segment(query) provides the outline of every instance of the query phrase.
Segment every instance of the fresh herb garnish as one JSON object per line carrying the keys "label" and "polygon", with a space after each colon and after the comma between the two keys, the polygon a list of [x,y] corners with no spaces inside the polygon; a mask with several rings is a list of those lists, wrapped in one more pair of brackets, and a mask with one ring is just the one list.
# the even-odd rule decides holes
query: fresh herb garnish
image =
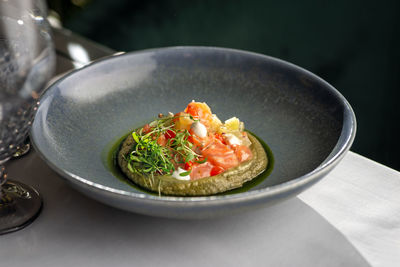
{"label": "fresh herb garnish", "polygon": [[185,176],[190,175],[191,171],[190,169],[189,171],[183,172],[178,175],[182,176]]}
{"label": "fresh herb garnish", "polygon": [[[203,163],[208,159],[204,159],[198,162],[200,155],[196,153],[192,150],[193,144],[187,140],[192,135],[186,130],[178,130],[174,128],[174,119],[179,118],[170,116],[166,117],[162,117],[148,124],[145,131],[145,127],[138,129],[131,134],[135,142],[131,152],[127,157],[128,164],[127,167],[130,171],[141,175],[152,176],[156,174],[171,174],[176,168],[174,164],[184,164],[190,161],[194,161],[198,163]],[[167,140],[165,145],[159,144],[158,139],[160,138],[166,138]],[[182,176],[190,175],[191,170],[179,174]],[[190,117],[194,122],[195,120],[191,115]]]}
{"label": "fresh herb garnish", "polygon": [[128,158],[128,168],[131,172],[140,174],[144,174],[167,173],[171,173],[175,169],[173,164],[172,164],[168,149],[158,144],[157,141],[152,139],[151,135],[146,134],[144,135],[137,135],[137,132],[133,132],[132,135],[136,143]]}
{"label": "fresh herb garnish", "polygon": [[196,163],[201,164],[206,162],[207,161],[207,157],[206,157],[202,160],[195,161]]}

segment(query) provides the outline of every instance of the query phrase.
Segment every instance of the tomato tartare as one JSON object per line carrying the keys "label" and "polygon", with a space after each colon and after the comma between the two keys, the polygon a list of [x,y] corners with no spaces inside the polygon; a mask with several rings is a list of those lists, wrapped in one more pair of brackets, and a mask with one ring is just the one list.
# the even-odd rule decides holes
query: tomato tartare
{"label": "tomato tartare", "polygon": [[265,152],[262,146],[254,136],[244,130],[244,123],[234,116],[222,123],[206,103],[191,101],[183,111],[177,113],[159,114],[157,119],[133,131],[122,144],[118,156],[118,162],[121,169],[132,181],[145,188],[166,195],[178,195],[191,196],[215,194],[239,187],[265,170],[268,160]]}

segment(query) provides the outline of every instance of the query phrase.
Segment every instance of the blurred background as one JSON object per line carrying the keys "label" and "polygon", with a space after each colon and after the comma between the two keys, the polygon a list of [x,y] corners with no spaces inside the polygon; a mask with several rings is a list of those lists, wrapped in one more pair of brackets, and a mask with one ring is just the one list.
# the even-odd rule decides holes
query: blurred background
{"label": "blurred background", "polygon": [[400,147],[399,113],[400,79],[400,1],[344,0],[330,1],[326,0],[314,1],[308,0],[296,1],[216,0],[212,1],[184,0],[47,0],[53,16],[59,19],[62,26],[88,38],[118,51],[131,51],[149,48],[182,45],[198,45],[228,47],[252,51],[284,59],[315,73],[337,88],[348,100],[356,113],[358,126],[356,139],[351,150],[400,171],[400,158],[398,154]]}

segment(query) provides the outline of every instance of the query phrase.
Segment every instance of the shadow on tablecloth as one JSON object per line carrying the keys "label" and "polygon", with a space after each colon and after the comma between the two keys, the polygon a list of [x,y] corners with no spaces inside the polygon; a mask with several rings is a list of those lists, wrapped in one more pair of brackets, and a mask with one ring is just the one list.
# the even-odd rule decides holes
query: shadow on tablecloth
{"label": "shadow on tablecloth", "polygon": [[[317,213],[296,197],[275,206],[228,217],[204,220],[178,220],[154,218],[126,212],[104,205],[85,196],[72,189],[35,154],[31,153],[25,161],[22,169],[17,161],[11,162],[9,168],[9,175],[34,186],[41,192],[44,198],[44,208],[42,213],[34,223],[21,231],[3,236],[0,257],[3,265],[10,267],[28,263],[32,266],[69,266],[74,265],[87,266],[196,266],[370,266],[340,232],[339,232]],[[23,173],[30,173],[32,177],[17,177]]]}

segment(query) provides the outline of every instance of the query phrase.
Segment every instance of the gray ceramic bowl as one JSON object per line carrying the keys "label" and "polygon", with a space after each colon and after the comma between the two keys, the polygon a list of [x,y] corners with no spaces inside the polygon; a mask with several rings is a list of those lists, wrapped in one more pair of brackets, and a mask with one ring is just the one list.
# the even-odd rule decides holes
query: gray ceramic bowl
{"label": "gray ceramic bowl", "polygon": [[[101,60],[67,75],[52,85],[43,96],[32,127],[31,136],[36,149],[51,167],[65,178],[70,184],[83,193],[108,205],[134,212],[156,216],[180,218],[198,218],[231,213],[273,204],[294,196],[318,181],[336,165],[350,148],[355,135],[356,124],[354,114],[349,104],[337,90],[315,75],[290,63],[263,55],[231,49],[202,47],[173,47],[130,53]],[[269,177],[249,191],[235,194],[204,197],[162,197],[145,193],[115,177],[107,165],[107,156],[113,144],[131,130],[154,118],[158,113],[175,112],[182,110],[192,99],[207,103],[222,120],[235,116],[244,121],[247,128],[267,143],[271,149],[275,160],[275,165]]]}

